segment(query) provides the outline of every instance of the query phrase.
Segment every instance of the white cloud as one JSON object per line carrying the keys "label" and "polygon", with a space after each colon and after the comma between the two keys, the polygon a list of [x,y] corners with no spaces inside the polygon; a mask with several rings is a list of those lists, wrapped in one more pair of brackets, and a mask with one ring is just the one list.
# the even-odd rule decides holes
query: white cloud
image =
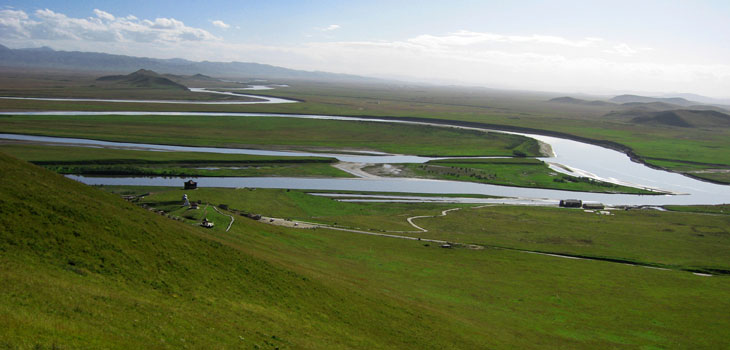
{"label": "white cloud", "polygon": [[338,29],[342,27],[341,26],[337,24],[332,24],[330,25],[329,25],[320,29],[322,31],[333,31]]}
{"label": "white cloud", "polygon": [[635,55],[643,51],[649,51],[653,49],[649,48],[643,48],[635,49],[631,47],[627,43],[622,43],[615,45],[608,49],[602,51],[606,53],[622,56],[625,57],[630,57]]}
{"label": "white cloud", "polygon": [[93,11],[97,16],[99,18],[104,20],[111,21],[115,20],[115,16],[109,13],[98,9],[94,9]]}
{"label": "white cloud", "polygon": [[46,9],[34,11],[32,18],[23,11],[5,10],[0,10],[0,37],[31,40],[35,41],[54,40],[104,42],[138,42],[175,43],[187,41],[214,41],[220,39],[205,30],[187,26],[181,21],[171,18],[157,18],[153,20],[139,20],[136,16],[117,17],[107,12],[97,9],[93,10],[95,17],[81,18],[74,18]]}
{"label": "white cloud", "polygon": [[[2,43],[12,47],[23,47],[47,45],[57,49],[91,51],[163,58],[181,57],[194,60],[239,61],[259,62],[297,69],[316,70],[385,77],[412,77],[422,81],[429,79],[498,87],[544,90],[603,90],[686,91],[711,95],[726,95],[730,88],[730,65],[719,60],[712,64],[681,62],[670,48],[651,50],[639,42],[625,43],[609,39],[582,36],[568,37],[547,34],[517,35],[499,33],[464,31],[441,34],[425,34],[399,40],[326,42],[320,41],[291,45],[257,45],[226,42],[203,29],[186,26],[182,21],[171,18],[139,19],[131,15],[121,17],[97,9],[89,18],[74,18],[48,10],[40,10],[31,14],[11,9],[0,10],[0,36]],[[317,30],[326,32],[340,29],[334,24]]]}
{"label": "white cloud", "polygon": [[467,46],[471,45],[495,43],[518,44],[522,43],[554,45],[576,47],[593,47],[604,39],[591,37],[578,40],[573,40],[557,36],[545,35],[532,35],[528,36],[510,35],[505,35],[493,33],[484,33],[468,31],[459,31],[445,35],[421,35],[414,38],[408,39],[408,42],[420,45],[432,47]]}
{"label": "white cloud", "polygon": [[230,28],[230,26],[231,25],[227,24],[221,20],[215,20],[211,22],[213,25],[219,28],[226,29]]}
{"label": "white cloud", "polygon": [[33,23],[24,11],[19,11],[7,9],[5,10],[0,10],[0,35],[7,38],[20,38],[27,37],[29,33],[25,26],[29,23]]}

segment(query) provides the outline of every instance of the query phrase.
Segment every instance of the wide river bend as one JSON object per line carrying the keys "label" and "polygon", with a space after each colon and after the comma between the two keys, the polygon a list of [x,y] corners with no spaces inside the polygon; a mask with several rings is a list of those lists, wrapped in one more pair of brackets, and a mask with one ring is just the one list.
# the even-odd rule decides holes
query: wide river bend
{"label": "wide river bend", "polygon": [[[333,179],[270,177],[197,178],[200,186],[282,188],[324,190],[342,190],[446,194],[481,194],[497,196],[516,197],[520,201],[540,203],[553,203],[560,199],[575,198],[615,205],[717,204],[730,203],[730,187],[701,181],[678,174],[650,168],[642,164],[631,161],[626,154],[610,149],[577,141],[542,135],[511,132],[505,132],[530,137],[550,145],[554,153],[553,157],[541,158],[557,170],[564,167],[576,174],[602,179],[613,182],[663,190],[677,194],[671,195],[645,195],[603,194],[501,186],[452,181],[398,178],[372,179]],[[357,155],[255,150],[120,143],[92,140],[40,137],[24,135],[0,134],[0,138],[24,139],[29,141],[66,143],[102,147],[136,148],[167,151],[183,151],[300,156],[310,155],[335,157],[345,162],[368,163],[421,163],[434,158],[400,155],[387,155],[374,153]],[[465,128],[460,126],[407,121],[336,116],[245,113],[155,112],[92,112],[66,111],[62,112],[4,112],[0,115],[195,115],[199,116],[280,117],[431,125],[442,127]],[[100,177],[70,176],[75,179],[88,184],[181,186],[181,179],[160,177]],[[469,128],[489,132],[504,132],[489,129]]]}

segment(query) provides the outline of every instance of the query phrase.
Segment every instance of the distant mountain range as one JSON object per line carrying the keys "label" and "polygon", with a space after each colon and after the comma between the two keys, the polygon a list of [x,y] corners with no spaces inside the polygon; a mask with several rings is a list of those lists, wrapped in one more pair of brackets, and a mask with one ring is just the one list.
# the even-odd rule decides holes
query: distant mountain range
{"label": "distant mountain range", "polygon": [[141,68],[152,70],[162,74],[180,74],[184,75],[201,74],[220,77],[250,79],[282,79],[366,82],[378,81],[378,79],[352,75],[331,73],[315,71],[304,71],[257,63],[239,62],[214,62],[206,61],[198,62],[181,59],[160,59],[101,53],[71,51],[56,51],[47,47],[23,49],[13,49],[0,45],[0,66],[48,69],[62,69],[117,73],[135,71]]}

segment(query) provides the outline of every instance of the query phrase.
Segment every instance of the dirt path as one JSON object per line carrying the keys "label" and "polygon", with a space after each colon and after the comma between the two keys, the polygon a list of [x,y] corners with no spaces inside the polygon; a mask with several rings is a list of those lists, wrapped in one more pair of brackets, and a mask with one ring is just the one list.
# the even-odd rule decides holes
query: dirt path
{"label": "dirt path", "polygon": [[220,211],[219,211],[217,207],[213,206],[213,209],[217,212],[222,215],[228,216],[232,219],[231,220],[227,228],[226,227],[226,231],[227,233],[230,229],[235,220],[233,216],[231,215],[225,214]]}
{"label": "dirt path", "polygon": [[413,220],[421,218],[431,218],[447,216],[448,212],[460,210],[462,208],[453,208],[451,209],[443,210],[440,215],[422,216],[416,216],[407,218],[407,222],[412,226],[421,232],[428,232],[428,230],[421,227],[417,225],[413,222]]}

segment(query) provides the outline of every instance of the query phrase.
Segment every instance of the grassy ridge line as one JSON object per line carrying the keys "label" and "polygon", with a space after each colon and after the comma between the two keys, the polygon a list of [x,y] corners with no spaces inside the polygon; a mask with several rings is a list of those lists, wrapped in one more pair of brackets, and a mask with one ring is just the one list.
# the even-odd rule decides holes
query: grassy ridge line
{"label": "grassy ridge line", "polygon": [[[0,185],[0,222],[3,226],[0,235],[0,343],[9,347],[112,348],[255,347],[262,348],[373,348],[392,349],[413,346],[435,350],[459,343],[464,347],[480,347],[473,337],[478,333],[476,329],[455,333],[444,329],[454,327],[455,320],[378,293],[362,292],[343,284],[309,277],[244,253],[235,245],[207,231],[153,214],[124,202],[118,198],[0,154],[0,164],[5,180]],[[239,232],[282,232],[281,228],[263,227],[250,221],[251,228],[241,227]]]}

